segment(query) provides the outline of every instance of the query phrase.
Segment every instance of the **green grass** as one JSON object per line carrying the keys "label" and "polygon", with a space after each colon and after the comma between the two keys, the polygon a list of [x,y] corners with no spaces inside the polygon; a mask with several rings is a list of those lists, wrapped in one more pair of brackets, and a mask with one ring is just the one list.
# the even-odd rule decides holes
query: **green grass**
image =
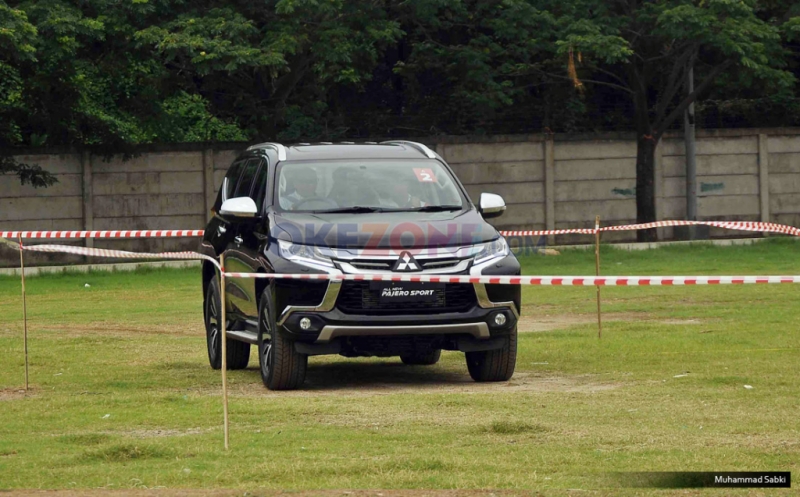
{"label": "green grass", "polygon": [[[266,391],[261,385],[253,352],[250,370],[230,372],[231,452],[222,451],[220,375],[206,365],[198,269],[31,277],[28,283],[32,393],[17,394],[23,380],[21,308],[19,279],[0,276],[0,488],[59,488],[208,487],[249,489],[468,488],[532,489],[560,494],[574,487],[605,492],[603,474],[616,471],[800,470],[800,346],[798,340],[800,287],[792,285],[603,288],[603,339],[597,339],[594,288],[523,287],[523,332],[547,321],[549,331],[521,333],[516,376],[508,384],[478,385],[469,380],[462,354],[449,352],[433,367],[405,367],[396,359],[311,358],[306,390],[286,393]],[[800,245],[790,240],[772,240],[748,247],[675,247],[628,253],[603,246],[602,271],[605,275],[800,274]],[[594,252],[574,250],[555,256],[524,257],[523,274],[593,275]]]}

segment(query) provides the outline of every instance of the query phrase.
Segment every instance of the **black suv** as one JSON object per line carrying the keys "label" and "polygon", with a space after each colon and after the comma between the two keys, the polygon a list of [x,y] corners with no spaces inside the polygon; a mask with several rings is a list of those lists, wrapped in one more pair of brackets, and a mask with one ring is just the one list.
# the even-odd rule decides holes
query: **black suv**
{"label": "black suv", "polygon": [[[225,271],[300,274],[519,275],[520,265],[499,233],[483,219],[500,216],[506,207],[501,196],[483,193],[476,207],[445,161],[425,145],[405,140],[378,143],[260,144],[251,147],[234,161],[224,179],[200,251],[214,258],[225,253]],[[251,345],[258,345],[260,369],[264,385],[273,390],[297,388],[303,383],[309,355],[338,354],[345,356],[399,356],[405,364],[430,365],[438,361],[442,349],[464,351],[469,372],[475,381],[506,381],[514,374],[521,289],[515,285],[385,282],[380,281],[226,278],[228,368],[243,369],[248,363]],[[206,262],[203,268],[204,311],[209,360],[212,368],[221,368],[220,301],[219,280],[213,266]]]}

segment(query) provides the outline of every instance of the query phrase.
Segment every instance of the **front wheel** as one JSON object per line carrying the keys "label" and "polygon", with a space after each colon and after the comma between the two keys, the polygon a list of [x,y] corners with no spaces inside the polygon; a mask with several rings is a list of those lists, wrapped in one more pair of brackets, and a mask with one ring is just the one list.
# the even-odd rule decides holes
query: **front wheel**
{"label": "front wheel", "polygon": [[466,353],[466,361],[470,375],[476,382],[486,382],[507,381],[512,377],[515,367],[517,351],[517,329],[515,327],[505,340],[504,346],[500,349]]}
{"label": "front wheel", "polygon": [[265,386],[270,390],[291,390],[299,388],[304,382],[307,366],[308,356],[297,352],[294,347],[294,343],[277,330],[274,301],[269,287],[264,290],[259,303],[259,339],[259,361],[262,380]]}
{"label": "front wheel", "polygon": [[[221,369],[222,364],[221,337],[221,303],[219,285],[216,279],[212,279],[209,283],[206,296],[204,312],[209,363],[212,368],[217,370]],[[226,343],[227,355],[227,370],[237,370],[246,368],[249,361],[250,349],[250,344],[228,338]]]}

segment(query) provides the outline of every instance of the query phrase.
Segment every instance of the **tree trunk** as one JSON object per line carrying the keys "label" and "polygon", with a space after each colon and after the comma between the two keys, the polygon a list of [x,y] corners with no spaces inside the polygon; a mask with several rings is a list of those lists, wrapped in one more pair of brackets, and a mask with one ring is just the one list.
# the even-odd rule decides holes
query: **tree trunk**
{"label": "tree trunk", "polygon": [[[652,135],[639,133],[637,140],[636,181],[636,193],[637,223],[646,223],[656,221],[655,200],[655,169],[654,165],[657,140]],[[641,242],[657,241],[657,233],[655,229],[637,231],[637,240]]]}

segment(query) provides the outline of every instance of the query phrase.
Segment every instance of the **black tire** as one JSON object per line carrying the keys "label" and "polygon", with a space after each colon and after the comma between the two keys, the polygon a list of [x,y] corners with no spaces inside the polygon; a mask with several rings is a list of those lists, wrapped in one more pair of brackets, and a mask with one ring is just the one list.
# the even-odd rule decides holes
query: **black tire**
{"label": "black tire", "polygon": [[512,377],[515,367],[517,351],[517,329],[515,327],[506,339],[503,347],[495,350],[466,353],[466,361],[470,375],[476,382],[488,382],[507,381]]}
{"label": "black tire", "polygon": [[259,303],[259,331],[258,335],[259,351],[259,367],[264,385],[270,390],[291,390],[299,388],[304,382],[307,368],[308,356],[297,352],[292,341],[277,329],[275,320],[276,314],[274,300],[269,287],[264,290]]}
{"label": "black tire", "polygon": [[[221,303],[219,285],[216,279],[212,279],[208,286],[204,307],[204,312],[208,355],[210,366],[216,370],[220,370],[222,365],[221,336],[221,330],[220,326],[221,318]],[[239,370],[247,367],[250,354],[250,344],[228,338],[226,343],[227,353],[227,370]]]}
{"label": "black tire", "polygon": [[430,349],[423,351],[417,351],[407,354],[402,354],[400,357],[403,363],[409,365],[435,365],[440,359],[441,353],[441,349]]}

